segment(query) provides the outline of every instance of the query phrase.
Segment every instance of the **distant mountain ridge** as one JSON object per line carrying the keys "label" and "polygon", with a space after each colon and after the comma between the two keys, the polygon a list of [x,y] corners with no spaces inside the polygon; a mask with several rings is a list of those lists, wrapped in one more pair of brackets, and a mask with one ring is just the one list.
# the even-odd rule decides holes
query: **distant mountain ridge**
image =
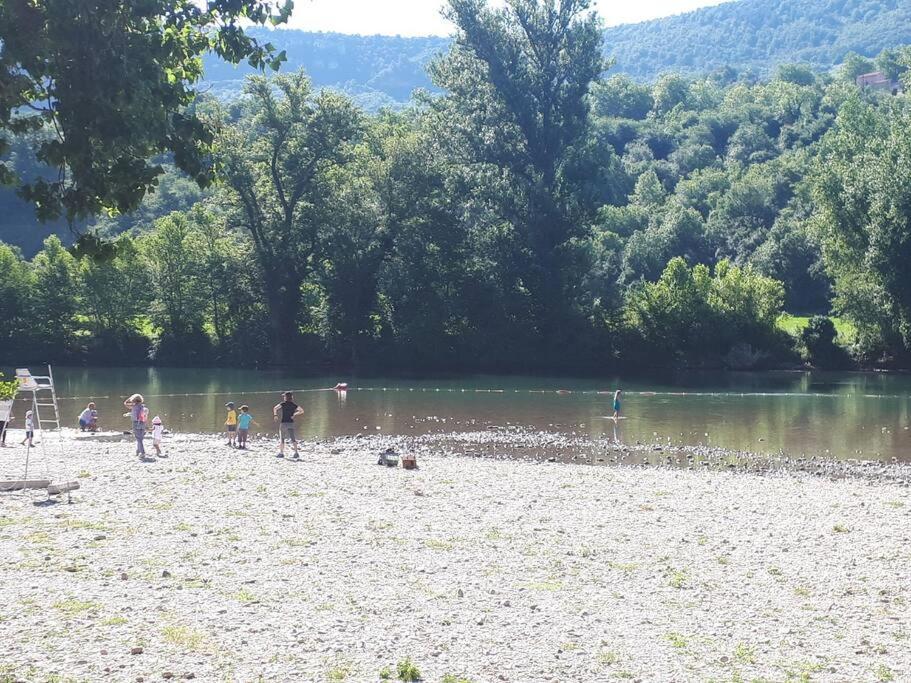
{"label": "distant mountain ridge", "polygon": [[[846,54],[852,51],[872,57],[885,48],[911,43],[911,0],[740,0],[660,19],[605,29],[605,54],[616,61],[610,73],[624,73],[648,82],[667,70],[699,75],[726,66],[754,72],[759,76],[770,74],[780,63],[803,62],[824,71],[842,62]],[[447,49],[451,39],[440,37],[408,38],[393,36],[361,36],[282,29],[273,31],[258,29],[253,34],[287,51],[286,71],[305,67],[318,87],[335,87],[351,94],[368,109],[405,104],[414,88],[433,88],[424,69],[433,56]],[[215,95],[226,96],[239,93],[244,76],[252,69],[232,66],[211,57],[206,60],[206,76]]]}

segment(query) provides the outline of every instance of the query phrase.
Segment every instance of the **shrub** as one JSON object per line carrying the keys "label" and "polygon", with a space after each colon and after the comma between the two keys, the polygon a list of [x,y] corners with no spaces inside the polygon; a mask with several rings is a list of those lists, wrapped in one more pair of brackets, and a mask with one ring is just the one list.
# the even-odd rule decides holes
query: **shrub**
{"label": "shrub", "polygon": [[800,337],[801,343],[806,351],[807,359],[814,367],[830,369],[842,368],[849,364],[848,354],[836,343],[837,332],[833,321],[825,316],[816,315],[811,318],[807,326],[802,331]]}

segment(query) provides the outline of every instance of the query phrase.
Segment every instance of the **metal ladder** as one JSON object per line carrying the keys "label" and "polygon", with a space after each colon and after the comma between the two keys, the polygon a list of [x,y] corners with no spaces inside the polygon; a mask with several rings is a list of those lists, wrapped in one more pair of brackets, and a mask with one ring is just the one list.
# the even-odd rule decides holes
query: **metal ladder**
{"label": "metal ladder", "polygon": [[[48,365],[48,376],[32,376],[38,385],[33,391],[33,411],[36,425],[40,431],[44,431],[43,424],[54,424],[53,429],[57,431],[61,430],[59,407],[53,379],[52,367]],[[53,419],[44,419],[40,417],[40,408],[53,408]],[[38,402],[43,399],[38,393],[44,391],[50,391],[50,402]],[[41,380],[46,380],[47,384],[42,384]],[[42,435],[42,443],[45,442]]]}
{"label": "metal ladder", "polygon": [[[52,367],[48,364],[47,368],[48,372],[47,376],[30,375],[30,379],[35,383],[20,387],[20,392],[28,392],[32,394],[32,401],[33,423],[36,433],[40,432],[40,444],[45,464],[45,469],[49,470],[48,450],[47,436],[49,432],[55,432],[58,456],[60,456],[60,449],[61,427],[59,405],[53,375]],[[53,417],[42,418],[41,409],[47,409],[52,412]],[[28,479],[28,469],[29,459],[27,450],[24,479]],[[67,502],[72,502],[70,492],[67,491]]]}

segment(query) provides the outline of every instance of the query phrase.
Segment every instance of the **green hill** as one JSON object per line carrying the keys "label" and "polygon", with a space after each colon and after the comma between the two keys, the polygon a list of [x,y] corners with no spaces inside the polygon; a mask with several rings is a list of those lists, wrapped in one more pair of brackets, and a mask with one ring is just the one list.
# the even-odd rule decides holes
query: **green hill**
{"label": "green hill", "polygon": [[804,62],[820,70],[827,70],[843,61],[850,51],[873,57],[884,48],[911,43],[911,4],[905,0],[740,0],[676,16],[641,23],[610,28],[605,33],[605,51],[616,59],[616,70],[641,79],[651,79],[663,71],[703,73],[725,66],[754,71],[759,75],[769,74],[780,63]]}
{"label": "green hill", "polygon": [[[842,62],[850,51],[872,57],[885,48],[911,43],[911,3],[906,0],[741,0],[661,19],[605,29],[605,53],[616,61],[611,73],[624,73],[649,82],[663,72],[704,73],[727,66],[761,76],[771,74],[779,63],[802,62],[824,71]],[[337,87],[349,93],[368,109],[405,103],[415,88],[432,88],[424,68],[434,55],[446,49],[450,39],[437,37],[359,36],[291,30],[253,31],[287,52],[289,70],[305,67],[317,86]],[[238,92],[249,68],[230,66],[213,58],[206,60],[206,74],[215,95],[228,96]]]}

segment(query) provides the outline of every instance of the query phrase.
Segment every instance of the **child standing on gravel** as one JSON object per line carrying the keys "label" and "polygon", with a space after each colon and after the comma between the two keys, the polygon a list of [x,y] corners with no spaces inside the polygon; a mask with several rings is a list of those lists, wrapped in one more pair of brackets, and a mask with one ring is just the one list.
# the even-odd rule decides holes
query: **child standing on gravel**
{"label": "child standing on gravel", "polygon": [[34,440],[34,435],[35,423],[32,410],[28,410],[25,415],[25,428],[26,432],[25,437],[21,443],[21,445],[26,445],[30,448],[34,447],[33,438]]}
{"label": "child standing on gravel", "polygon": [[258,424],[249,412],[249,407],[246,405],[242,405],[240,409],[240,414],[238,417],[238,430],[237,434],[238,448],[241,449],[246,449],[248,435],[251,424]]}
{"label": "child standing on gravel", "polygon": [[227,445],[231,447],[235,447],[238,418],[234,402],[229,402],[225,404],[227,411],[225,425],[227,441]]}
{"label": "child standing on gravel", "polygon": [[153,446],[158,457],[165,457],[161,450],[161,445],[163,434],[163,424],[160,416],[155,416],[152,421],[152,430]]}

